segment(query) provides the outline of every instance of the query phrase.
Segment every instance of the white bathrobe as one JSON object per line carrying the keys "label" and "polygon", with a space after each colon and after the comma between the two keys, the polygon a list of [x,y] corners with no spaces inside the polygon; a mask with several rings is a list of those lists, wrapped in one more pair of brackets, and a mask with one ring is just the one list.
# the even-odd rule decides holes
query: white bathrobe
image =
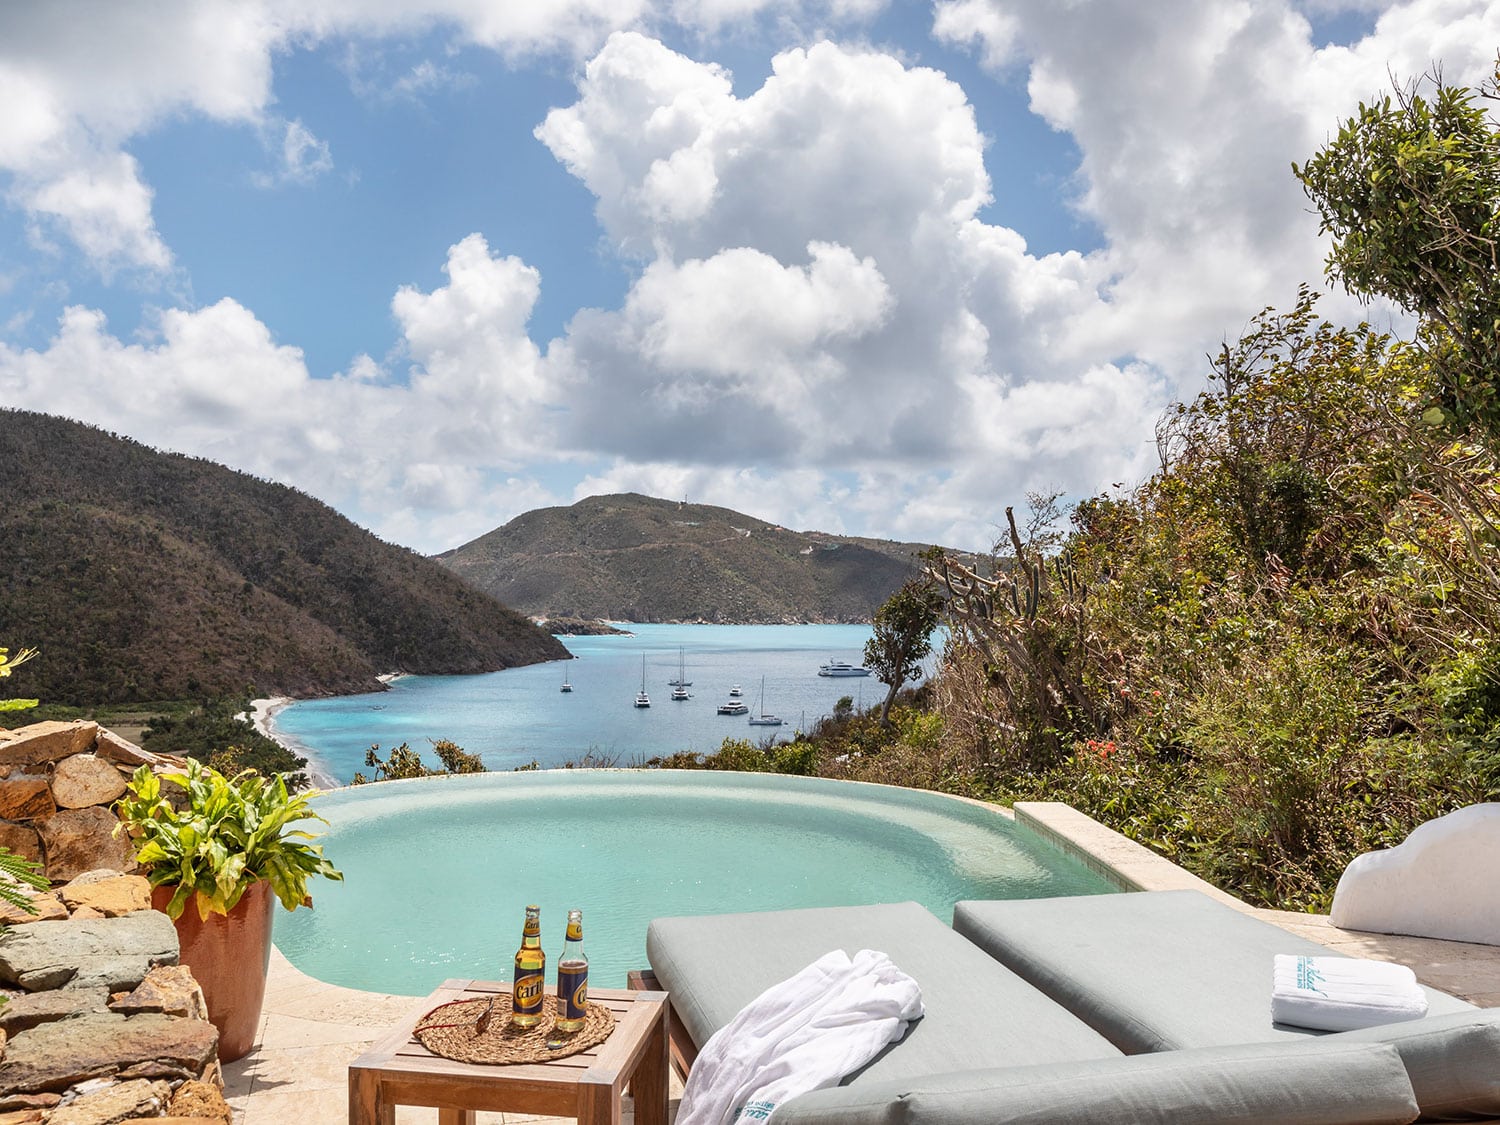
{"label": "white bathrobe", "polygon": [[920,988],[883,953],[863,949],[852,958],[836,949],[785,981],[768,988],[708,1040],[693,1063],[675,1125],[754,1125],[765,1121],[777,1105],[798,1094],[835,1085],[904,1034],[910,1021],[923,1015]]}

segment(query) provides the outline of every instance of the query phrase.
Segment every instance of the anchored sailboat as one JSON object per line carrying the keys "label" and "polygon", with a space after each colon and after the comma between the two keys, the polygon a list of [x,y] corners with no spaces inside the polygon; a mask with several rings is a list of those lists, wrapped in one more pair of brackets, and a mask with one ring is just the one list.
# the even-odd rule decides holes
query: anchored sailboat
{"label": "anchored sailboat", "polygon": [[646,691],[645,682],[646,671],[645,664],[645,655],[642,653],[642,668],[641,689],[635,698],[634,705],[637,708],[649,708],[651,705],[651,701]]}
{"label": "anchored sailboat", "polygon": [[680,646],[680,659],[679,674],[677,678],[672,680],[667,681],[668,686],[676,688],[683,688],[692,686],[692,681],[685,680],[685,646]]}
{"label": "anchored sailboat", "polygon": [[785,723],[783,719],[772,714],[767,713],[764,708],[764,695],[765,679],[762,675],[759,710],[758,716],[753,716],[748,719],[748,725],[765,726],[779,726]]}

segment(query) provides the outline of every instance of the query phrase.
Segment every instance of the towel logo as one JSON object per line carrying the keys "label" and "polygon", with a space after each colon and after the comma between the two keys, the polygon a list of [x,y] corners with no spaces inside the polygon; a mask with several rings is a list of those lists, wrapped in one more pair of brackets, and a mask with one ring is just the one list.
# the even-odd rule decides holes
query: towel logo
{"label": "towel logo", "polygon": [[750,1101],[737,1109],[734,1114],[733,1121],[750,1120],[763,1122],[768,1120],[775,1108],[776,1103],[765,1100]]}
{"label": "towel logo", "polygon": [[1296,976],[1298,988],[1316,993],[1320,995],[1325,995],[1322,989],[1317,986],[1325,981],[1324,976],[1317,967],[1312,956],[1300,956],[1297,961]]}

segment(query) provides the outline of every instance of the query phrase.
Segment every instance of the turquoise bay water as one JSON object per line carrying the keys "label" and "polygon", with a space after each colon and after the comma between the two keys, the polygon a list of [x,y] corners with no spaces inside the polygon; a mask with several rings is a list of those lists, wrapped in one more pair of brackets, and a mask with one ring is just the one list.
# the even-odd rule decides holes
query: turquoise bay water
{"label": "turquoise bay water", "polygon": [[[591,750],[625,766],[679,750],[712,751],[728,736],[758,741],[770,735],[785,739],[829,712],[843,694],[868,707],[883,699],[885,686],[871,678],[834,679],[817,676],[818,665],[832,658],[859,665],[870,628],[860,625],[730,626],[629,624],[632,636],[563,638],[574,659],[474,676],[409,676],[394,681],[387,692],[297,702],[278,713],[272,723],[276,736],[296,746],[334,780],[349,782],[373,743],[386,751],[405,742],[436,766],[429,740],[448,739],[481,756],[490,770],[508,770],[535,760],[544,768],[578,760]],[[765,679],[765,709],[787,720],[780,728],[749,727],[746,716],[716,715],[732,684],[740,684],[752,714],[758,714],[761,677]],[[693,699],[673,703],[667,681],[676,677],[682,649]],[[632,702],[641,685],[643,656],[650,709],[636,709]],[[575,690],[559,692],[565,671]]]}
{"label": "turquoise bay water", "polygon": [[929,793],[820,779],[682,771],[569,771],[424,779],[335,792],[319,799],[318,808],[332,824],[323,844],[346,880],[314,886],[315,910],[276,911],[275,943],[299,969],[327,982],[376,991],[424,995],[447,977],[509,980],[526,904],[539,903],[551,980],[568,908],[582,908],[592,981],[599,987],[623,987],[627,970],[645,967],[646,926],[654,917],[916,900],[946,922],[959,899],[1040,897],[1113,891],[1104,879],[987,807]]}

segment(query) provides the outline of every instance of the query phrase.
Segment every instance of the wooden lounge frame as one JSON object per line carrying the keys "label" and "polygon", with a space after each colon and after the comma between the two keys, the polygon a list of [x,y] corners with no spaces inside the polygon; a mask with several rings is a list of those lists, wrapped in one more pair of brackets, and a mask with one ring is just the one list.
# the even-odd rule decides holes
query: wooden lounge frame
{"label": "wooden lounge frame", "polygon": [[[681,1080],[685,1081],[698,1052],[697,1048],[680,1019],[672,1008],[668,996],[667,1011],[668,1036],[671,1065]],[[667,994],[651,969],[629,971],[627,975],[627,988],[632,991]]]}

